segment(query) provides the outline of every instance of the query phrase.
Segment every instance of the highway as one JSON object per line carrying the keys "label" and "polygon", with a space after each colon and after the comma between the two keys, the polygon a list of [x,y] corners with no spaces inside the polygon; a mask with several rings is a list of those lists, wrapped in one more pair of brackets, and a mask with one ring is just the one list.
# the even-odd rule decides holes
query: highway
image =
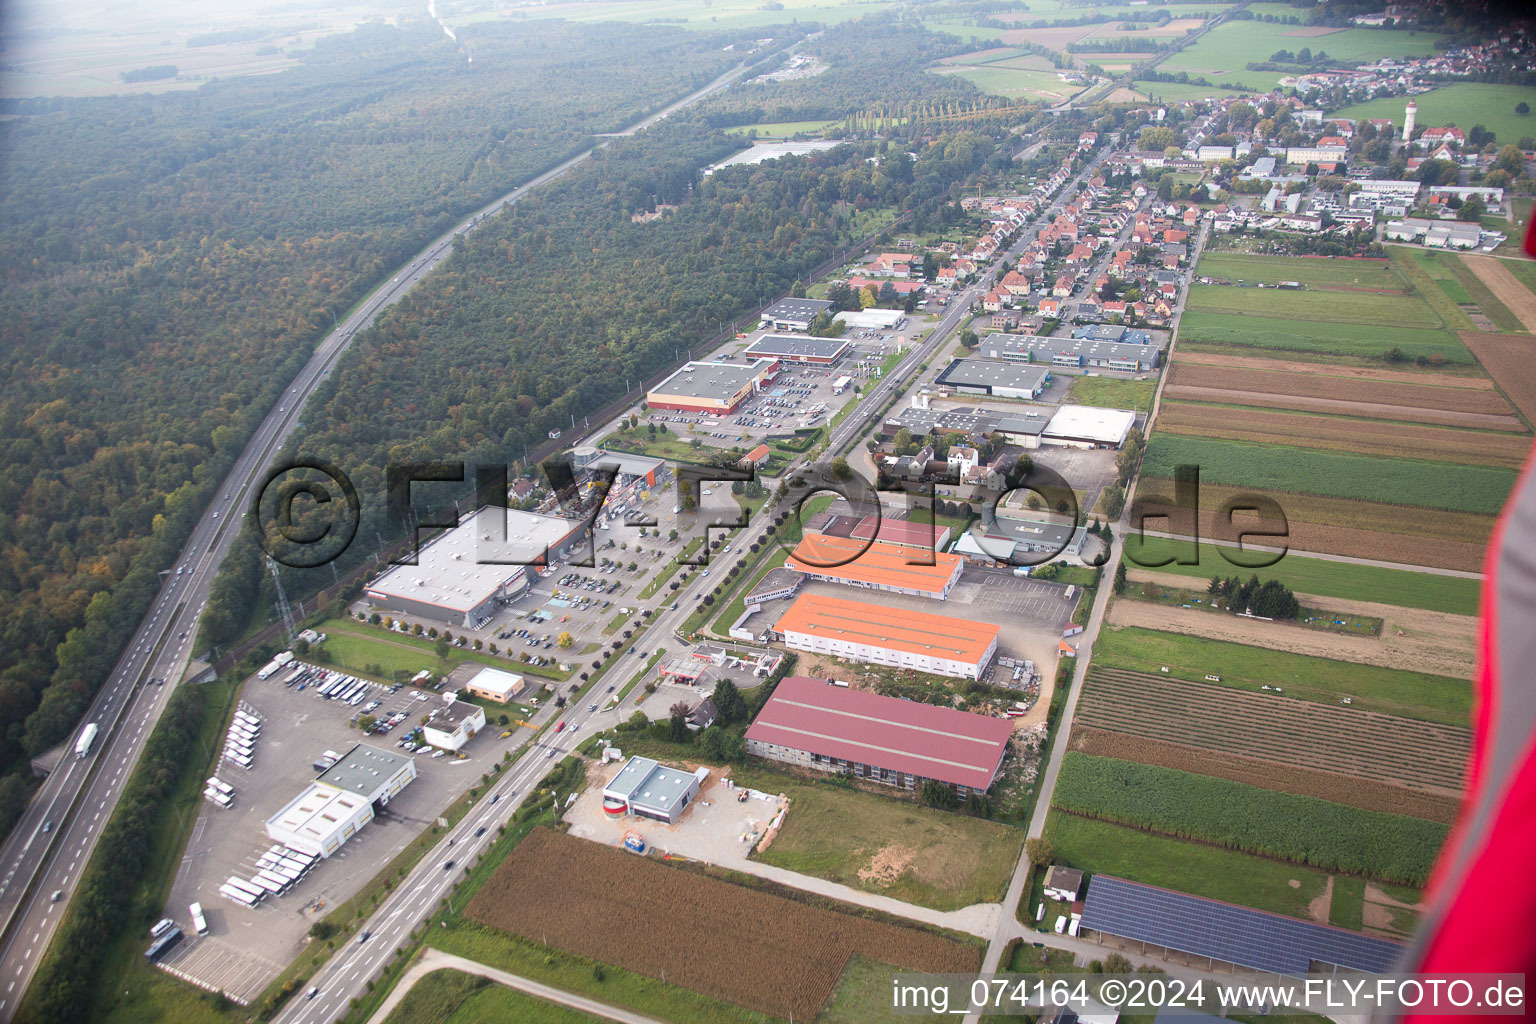
{"label": "highway", "polygon": [[[588,735],[594,723],[604,730],[627,716],[644,693],[638,689],[626,699],[625,705],[610,711],[590,711],[593,702],[601,707],[607,685],[622,685],[640,671],[657,646],[673,646],[673,636],[700,599],[717,584],[695,571],[672,597],[677,609],[664,602],[649,623],[643,637],[624,649],[589,696],[573,703],[557,719],[566,725],[558,734],[551,726],[482,796],[480,800],[391,893],[362,929],[370,934],[366,942],[349,942],[319,971],[306,991],[297,994],[275,1019],[278,1024],[316,1024],[337,1019],[348,1010],[351,998],[360,996],[397,949],[413,945],[410,933],[428,918],[475,857],[482,853],[553,763]],[[863,396],[858,407],[834,431],[827,450],[833,454],[862,436],[898,384],[943,345],[969,312],[970,298],[984,288],[979,283],[956,295],[935,329],[888,376]],[[1103,159],[1102,153],[1064,186],[1031,228],[1025,230],[996,265],[1000,266],[1025,246]],[[772,519],[767,506],[748,526],[732,536],[732,553],[723,560],[716,554],[710,568],[724,569],[762,537]]]}
{"label": "highway", "polygon": [[[68,742],[68,748],[0,849],[0,1021],[10,1020],[62,918],[66,906],[147,739],[192,656],[190,648],[213,579],[237,532],[230,524],[249,503],[251,485],[269,465],[298,423],[303,402],[332,368],[358,332],[369,326],[380,311],[399,301],[451,252],[454,238],[475,229],[487,217],[584,162],[604,141],[490,202],[445,232],[363,301],[321,343],[256,430],[189,539],[174,569],[164,573],[162,586],[130,644]],[[734,82],[746,68],[744,64],[617,134],[634,133]],[[89,755],[76,760],[72,748],[81,728],[94,721],[101,730]],[[150,679],[170,680],[172,685],[150,685]]]}

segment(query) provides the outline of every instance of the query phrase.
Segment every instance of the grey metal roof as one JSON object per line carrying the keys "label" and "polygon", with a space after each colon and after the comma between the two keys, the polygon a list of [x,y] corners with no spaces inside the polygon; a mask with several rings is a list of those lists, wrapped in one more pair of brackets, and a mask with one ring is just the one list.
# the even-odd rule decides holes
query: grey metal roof
{"label": "grey metal roof", "polygon": [[773,334],[762,337],[748,347],[746,354],[753,357],[791,357],[795,356],[831,359],[851,345],[847,339]]}
{"label": "grey metal roof", "polygon": [[358,743],[332,766],[317,777],[316,781],[325,783],[347,792],[358,794],[371,799],[385,783],[410,761],[409,757],[364,744]]}
{"label": "grey metal roof", "polygon": [[619,796],[631,805],[669,814],[688,792],[694,779],[694,775],[661,765],[653,759],[636,756],[630,759],[604,789],[604,796]]}
{"label": "grey metal roof", "polygon": [[1038,390],[1050,373],[1050,366],[973,359],[956,359],[939,375],[936,382],[943,385],[956,386],[1000,388],[1031,392]]}
{"label": "grey metal roof", "polygon": [[832,307],[832,301],[798,298],[786,298],[763,310],[761,319],[777,319],[808,322],[814,319],[819,313]]}
{"label": "grey metal roof", "polygon": [[1104,875],[1094,875],[1088,889],[1082,920],[1082,927],[1269,972],[1299,976],[1308,973],[1312,962],[1382,974],[1395,964],[1403,950],[1400,944],[1357,933]]}

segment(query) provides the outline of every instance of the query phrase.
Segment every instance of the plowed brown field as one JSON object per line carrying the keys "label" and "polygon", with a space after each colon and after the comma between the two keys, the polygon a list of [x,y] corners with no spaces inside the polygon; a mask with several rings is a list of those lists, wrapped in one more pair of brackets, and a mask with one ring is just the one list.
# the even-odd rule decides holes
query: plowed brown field
{"label": "plowed brown field", "polygon": [[1179,434],[1291,445],[1392,457],[1436,459],[1458,463],[1516,467],[1522,465],[1531,445],[1527,437],[1426,426],[1284,412],[1266,412],[1165,401],[1158,416],[1158,426]]}
{"label": "plowed brown field", "polygon": [[1461,331],[1459,336],[1503,391],[1529,421],[1536,423],[1536,336],[1524,334],[1503,334],[1469,331]]}
{"label": "plowed brown field", "polygon": [[1473,675],[1476,620],[1463,616],[1441,617],[1455,621],[1453,625],[1398,635],[1401,627],[1385,629],[1381,637],[1340,634],[1308,629],[1295,624],[1267,621],[1123,598],[1112,603],[1108,620],[1112,625],[1154,628],[1231,643],[1246,644],[1305,655],[1467,679]]}
{"label": "plowed brown field", "polygon": [[921,929],[862,918],[688,872],[611,847],[538,828],[502,864],[466,908],[466,916],[482,924],[652,977],[664,975],[669,982],[778,1017],[809,1021],[817,1015],[852,954],[920,972],[971,973],[980,967],[981,949]]}
{"label": "plowed brown field", "polygon": [[1082,726],[1303,768],[1352,776],[1445,797],[1458,796],[1464,784],[1463,772],[1470,749],[1469,729],[1177,679],[1121,670],[1093,668],[1080,698],[1076,719]]}
{"label": "plowed brown field", "polygon": [[1460,386],[1475,390],[1493,390],[1494,382],[1482,376],[1465,376],[1434,372],[1407,370],[1394,370],[1327,363],[1299,363],[1295,360],[1192,351],[1181,346],[1176,357],[1178,362],[1183,363],[1265,370],[1313,373],[1336,377],[1404,383],[1417,385],[1426,383],[1441,386]]}
{"label": "plowed brown field", "polygon": [[1406,815],[1449,823],[1454,821],[1461,803],[1457,798],[1424,793],[1381,782],[1315,769],[1308,769],[1166,741],[1078,726],[1072,730],[1070,749],[1094,755],[1117,758],[1236,781],[1276,791],[1314,797],[1359,808]]}
{"label": "plowed brown field", "polygon": [[[1485,550],[1495,521],[1494,517],[1465,513],[1422,510],[1353,500],[1294,494],[1276,495],[1287,517],[1290,548],[1417,565],[1473,571],[1481,571]],[[1242,488],[1202,483],[1200,522],[1201,536],[1228,543],[1232,539],[1217,531],[1218,512],[1227,500],[1248,492]],[[1137,495],[1173,495],[1173,481],[1151,476],[1138,483]],[[1276,546],[1274,542],[1255,538],[1254,543]],[[1162,507],[1150,504],[1148,514],[1158,512]],[[1152,529],[1165,528],[1154,521]]]}
{"label": "plowed brown field", "polygon": [[1527,331],[1536,332],[1536,295],[1508,270],[1500,259],[1490,256],[1467,254],[1461,256],[1461,260],[1494,295],[1524,326]]}
{"label": "plowed brown field", "polygon": [[1325,373],[1222,367],[1174,361],[1168,384],[1182,386],[1384,405],[1408,409],[1423,409],[1491,415],[1510,415],[1513,410],[1503,397],[1492,391],[1464,386],[1465,379],[1448,375],[1429,376],[1420,384],[1364,379],[1348,379]]}
{"label": "plowed brown field", "polygon": [[1226,404],[1382,419],[1415,423],[1427,423],[1456,427],[1524,433],[1527,428],[1517,416],[1458,412],[1333,399],[1239,391],[1228,389],[1170,385],[1164,387],[1164,399]]}

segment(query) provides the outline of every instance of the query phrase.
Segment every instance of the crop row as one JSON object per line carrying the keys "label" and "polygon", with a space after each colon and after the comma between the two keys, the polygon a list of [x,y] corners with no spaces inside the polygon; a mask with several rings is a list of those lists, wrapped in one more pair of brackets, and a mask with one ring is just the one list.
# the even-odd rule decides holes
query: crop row
{"label": "crop row", "polygon": [[1401,815],[1387,814],[1167,768],[1068,751],[1053,797],[1054,805],[1068,812],[1327,870],[1356,874],[1396,883],[1423,886],[1447,834],[1447,825]]}
{"label": "crop row", "polygon": [[1406,506],[1497,515],[1510,493],[1516,478],[1515,470],[1355,455],[1337,452],[1197,438],[1157,432],[1148,444],[1143,468],[1146,475],[1172,477],[1176,466],[1196,465],[1203,480],[1279,492],[1296,492]]}
{"label": "crop row", "polygon": [[543,829],[532,832],[502,864],[466,908],[466,915],[479,923],[783,1018],[809,1021],[817,1015],[852,954],[911,970],[940,973],[973,973],[980,965],[980,949],[919,928],[867,919],[682,870],[607,846]]}

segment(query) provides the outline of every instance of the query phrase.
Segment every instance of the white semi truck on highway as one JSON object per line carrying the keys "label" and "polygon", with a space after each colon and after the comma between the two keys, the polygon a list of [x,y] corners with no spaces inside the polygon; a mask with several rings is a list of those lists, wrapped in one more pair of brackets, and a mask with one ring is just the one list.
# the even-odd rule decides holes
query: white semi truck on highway
{"label": "white semi truck on highway", "polygon": [[98,730],[97,724],[93,722],[85,726],[75,746],[75,752],[78,758],[84,758],[89,754]]}

